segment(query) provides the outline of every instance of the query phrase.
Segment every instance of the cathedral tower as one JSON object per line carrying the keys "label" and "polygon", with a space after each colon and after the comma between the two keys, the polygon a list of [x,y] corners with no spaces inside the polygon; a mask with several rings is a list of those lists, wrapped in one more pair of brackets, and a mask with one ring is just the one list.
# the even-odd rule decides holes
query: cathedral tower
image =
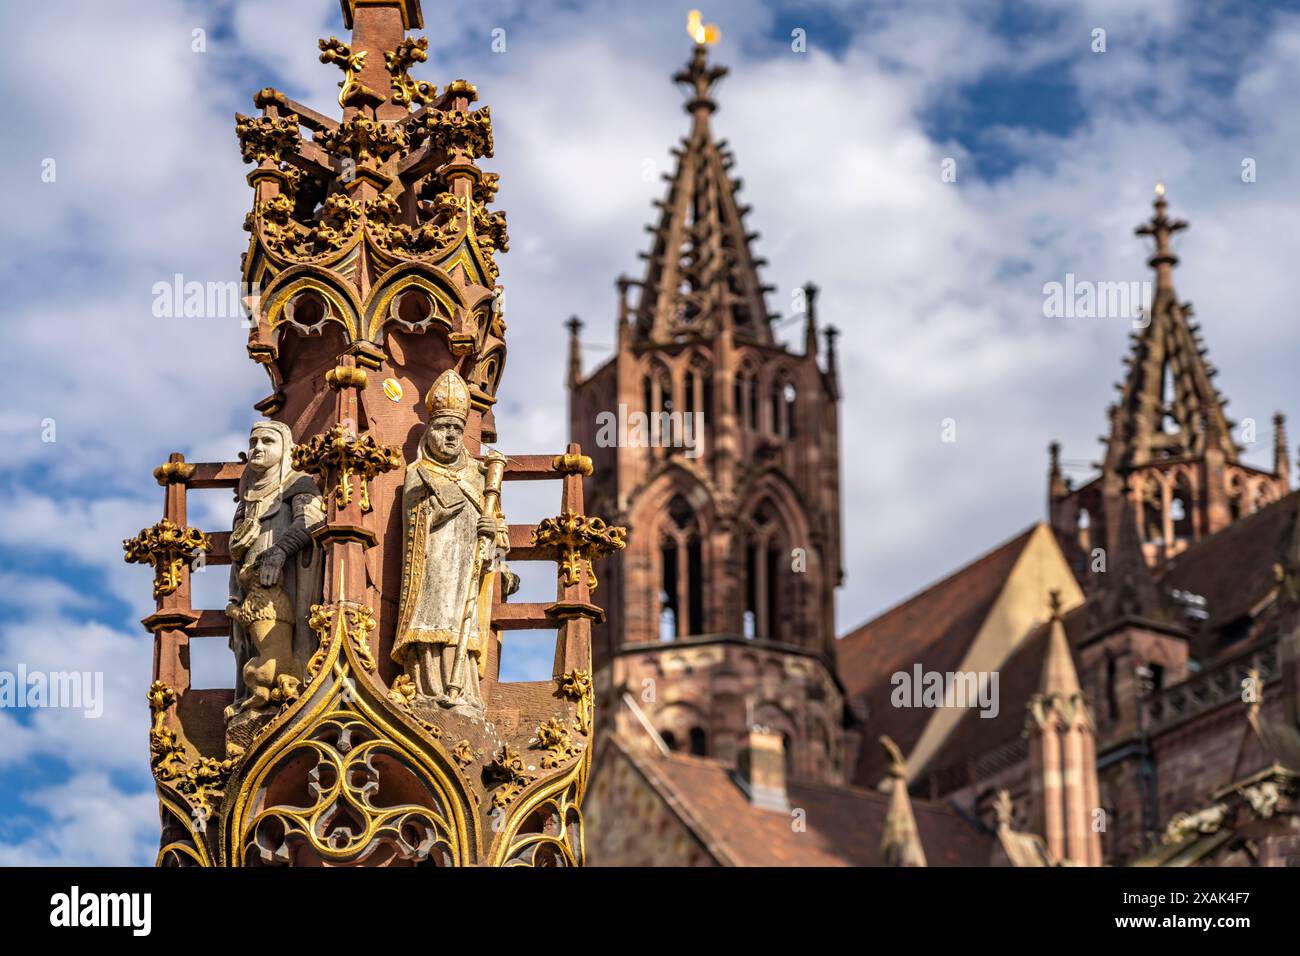
{"label": "cathedral tower", "polygon": [[808,283],[794,297],[795,312],[803,312],[803,350],[797,353],[778,341],[753,245],[758,235],[747,229],[731,150],[713,134],[714,86],[728,71],[710,62],[707,41],[700,41],[674,80],[686,89],[690,128],[675,157],[640,281],[620,277],[616,353],[584,378],[576,320],[572,320],[569,374],[571,435],[591,451],[599,476],[591,484],[594,505],[634,528],[625,554],[600,576],[608,590],[609,620],[594,629],[596,684],[615,732],[728,762],[741,760],[753,725],[779,734],[791,778],[836,781],[844,779],[842,694],[835,670],[834,590],[842,579],[835,330],[825,329],[825,360],[820,362],[815,287]]}
{"label": "cathedral tower", "polygon": [[[1180,783],[1173,716],[1196,717],[1198,709],[1171,707],[1168,699],[1213,700],[1202,688],[1239,681],[1230,658],[1269,633],[1266,616],[1254,618],[1272,602],[1243,596],[1274,585],[1271,572],[1249,578],[1239,554],[1268,553],[1263,539],[1243,552],[1229,550],[1251,535],[1246,518],[1258,528],[1278,519],[1262,515],[1289,493],[1285,424],[1280,413],[1273,417],[1273,468],[1265,470],[1243,463],[1225,398],[1212,384],[1216,374],[1188,304],[1179,301],[1174,288],[1172,240],[1188,223],[1169,217],[1163,188],[1157,187],[1153,216],[1135,231],[1153,242],[1154,289],[1144,327],[1134,333],[1118,401],[1108,409],[1110,426],[1100,475],[1073,489],[1060,471],[1058,446],[1051,446],[1049,509],[1052,525],[1089,598],[1071,636],[1081,686],[1092,707],[1091,739],[1100,756],[1098,806],[1108,807],[1107,857],[1122,859],[1155,847],[1172,792],[1175,804],[1189,798]],[[1244,442],[1254,439],[1255,423],[1246,421],[1239,432]],[[1211,581],[1230,581],[1235,585],[1210,591]],[[1214,558],[1216,546],[1227,550],[1228,560]],[[1228,677],[1214,677],[1219,666],[1228,668]]]}
{"label": "cathedral tower", "polygon": [[1206,359],[1207,352],[1189,304],[1177,300],[1172,273],[1179,260],[1172,250],[1172,238],[1189,224],[1169,217],[1163,187],[1158,185],[1152,218],[1135,229],[1138,235],[1150,237],[1155,245],[1147,264],[1154,270],[1154,288],[1145,326],[1133,334],[1125,380],[1116,386],[1120,399],[1109,408],[1109,431],[1100,475],[1076,489],[1061,475],[1058,446],[1053,444],[1049,477],[1050,520],[1079,574],[1086,577],[1094,550],[1100,548],[1113,555],[1123,536],[1124,511],[1131,513],[1144,559],[1153,566],[1177,555],[1192,543],[1220,531],[1230,523],[1284,496],[1289,489],[1284,423],[1280,414],[1274,417],[1276,459],[1271,473],[1243,463],[1225,409],[1228,403],[1212,382],[1218,371]]}

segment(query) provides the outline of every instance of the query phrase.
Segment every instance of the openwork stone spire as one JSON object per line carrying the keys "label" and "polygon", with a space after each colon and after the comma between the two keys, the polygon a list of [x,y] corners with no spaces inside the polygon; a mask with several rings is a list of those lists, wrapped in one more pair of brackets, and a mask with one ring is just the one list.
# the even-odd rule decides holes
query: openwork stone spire
{"label": "openwork stone spire", "polygon": [[1221,449],[1227,461],[1236,462],[1240,450],[1231,437],[1232,424],[1223,410],[1227,403],[1212,384],[1217,371],[1205,359],[1206,351],[1197,326],[1188,321],[1192,313],[1190,303],[1178,303],[1173,284],[1173,269],[1179,258],[1172,252],[1171,237],[1188,227],[1186,221],[1169,218],[1163,188],[1158,186],[1152,218],[1135,229],[1137,235],[1153,237],[1155,248],[1148,262],[1155,272],[1155,288],[1146,327],[1134,336],[1131,352],[1126,360],[1127,376],[1121,387],[1120,411],[1108,440],[1107,463],[1113,466],[1139,467],[1164,459],[1185,458],[1201,454],[1209,445]]}
{"label": "openwork stone spire", "polygon": [[[635,528],[624,555],[610,569],[609,621],[594,628],[596,680],[614,731],[636,748],[646,739],[642,717],[672,746],[739,765],[755,722],[779,731],[796,778],[842,783],[853,763],[840,749],[851,746],[835,662],[834,590],[842,580],[838,388],[833,329],[818,322],[819,292],[810,282],[792,296],[792,321],[804,320],[802,350],[774,340],[741,209],[726,147],[712,138],[713,88],[726,71],[710,63],[708,43],[718,33],[692,14],[690,60],[676,78],[686,89],[691,128],[663,203],[638,303],[630,279],[620,276],[615,352],[583,375],[578,325],[570,321],[570,435],[591,450],[597,471],[590,485],[593,508]],[[638,718],[615,689],[639,685],[647,678],[661,687],[657,702],[644,702]],[[730,694],[784,702],[751,715],[711,698],[723,686]],[[688,642],[693,663],[687,672],[674,663]],[[825,362],[820,359],[819,334],[825,334]]]}
{"label": "openwork stone spire", "polygon": [[[1187,228],[1186,221],[1169,218],[1163,187],[1157,187],[1152,217],[1136,229],[1137,236],[1150,237],[1155,245],[1148,262],[1155,274],[1154,291],[1144,326],[1133,334],[1125,379],[1116,385],[1120,398],[1109,408],[1109,425],[1100,475],[1075,489],[1055,465],[1049,477],[1049,508],[1052,524],[1080,578],[1091,577],[1091,588],[1107,584],[1115,591],[1114,574],[1098,575],[1106,552],[1105,563],[1123,566],[1129,556],[1119,551],[1134,548],[1152,566],[1288,493],[1289,470],[1283,453],[1269,472],[1243,463],[1232,433],[1235,424],[1225,415],[1226,399],[1212,384],[1218,371],[1206,360],[1207,350],[1194,323],[1190,304],[1177,301],[1172,272],[1179,259],[1172,250],[1172,237]],[[1120,603],[1132,605],[1131,594]]]}
{"label": "openwork stone spire", "polygon": [[736,198],[742,183],[729,174],[735,160],[724,142],[715,141],[709,119],[717,107],[712,89],[728,70],[708,63],[708,43],[697,43],[686,66],[672,78],[687,90],[686,110],[692,117],[690,134],[674,152],[678,162],[665,199],[656,203],[661,211],[658,223],[650,228],[653,236],[639,302],[635,312],[635,339],[640,343],[666,343],[685,337],[711,337],[721,324],[732,328],[738,337],[764,343],[773,341],[764,294],[772,288],[763,284],[757,270],[767,262],[754,256],[750,245],[759,235],[746,230],[744,220],[750,209]]}

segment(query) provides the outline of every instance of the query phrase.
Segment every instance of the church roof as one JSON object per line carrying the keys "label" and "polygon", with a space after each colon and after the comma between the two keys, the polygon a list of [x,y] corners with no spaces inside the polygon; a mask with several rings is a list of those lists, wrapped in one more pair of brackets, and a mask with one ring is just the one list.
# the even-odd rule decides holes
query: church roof
{"label": "church roof", "polygon": [[[1085,611],[1081,605],[1065,615],[1058,625],[1048,622],[1035,627],[999,668],[999,714],[993,718],[983,718],[976,709],[966,712],[932,759],[918,772],[951,770],[1005,748],[1015,757],[1023,746],[1026,707],[1035,693],[1049,693],[1049,685],[1057,693],[1078,692],[1078,678],[1072,655],[1067,646],[1068,664],[1061,656],[1062,644],[1073,645],[1075,635],[1085,632]],[[1053,649],[1053,627],[1060,627],[1055,654],[1049,654]]]}
{"label": "church roof", "polygon": [[698,43],[687,66],[673,78],[690,91],[686,109],[692,117],[690,133],[674,152],[678,160],[665,199],[655,202],[660,212],[649,251],[642,254],[647,264],[635,313],[635,339],[640,343],[666,343],[683,336],[713,336],[722,322],[731,325],[737,336],[766,345],[774,342],[764,294],[771,289],[762,283],[757,270],[767,262],[754,256],[750,243],[759,235],[747,231],[743,220],[750,210],[736,198],[742,182],[729,174],[735,160],[724,141],[715,140],[709,118],[716,108],[711,89],[727,72],[726,68],[709,64],[706,43]]}
{"label": "church roof", "polygon": [[1300,492],[1292,492],[1282,499],[1236,521],[1210,537],[1197,542],[1159,568],[1159,585],[1165,593],[1177,589],[1205,597],[1209,617],[1201,627],[1202,633],[1216,632],[1224,627],[1262,610],[1261,603],[1276,586],[1273,567],[1284,558],[1292,541],[1300,499]]}
{"label": "church roof", "polygon": [[[805,811],[806,832],[793,828],[791,814],[755,807],[734,779],[731,768],[717,760],[675,753],[662,757],[641,755],[611,736],[602,759],[629,759],[660,797],[664,798],[720,864],[746,866],[880,866],[881,846],[892,797],[861,787],[787,783],[789,807]],[[945,804],[914,800],[910,802],[926,860],[929,866],[987,866],[993,849],[993,836],[976,828]]]}
{"label": "church roof", "polygon": [[978,630],[1037,525],[1030,528],[840,638],[838,655],[845,688],[850,697],[869,692],[886,683],[891,674],[909,666],[924,653],[929,668],[951,670],[939,666],[944,659],[956,666]]}
{"label": "church roof", "polygon": [[[1164,593],[1177,589],[1204,596],[1209,617],[1203,624],[1193,653],[1209,666],[1220,647],[1232,654],[1217,636],[1222,628],[1246,617],[1262,620],[1269,609],[1268,597],[1276,586],[1273,567],[1282,560],[1293,542],[1300,492],[1294,493],[1228,526],[1217,534],[1195,543],[1158,569],[1160,590]],[[1021,738],[1026,704],[1042,683],[1050,628],[1046,624],[1036,627],[999,668],[1000,713],[995,719],[980,718],[976,710],[965,714],[932,759],[918,772],[951,772],[968,763],[988,757],[1001,748],[1013,749]],[[1091,634],[1086,607],[1079,607],[1063,616],[1064,632],[1073,648]]]}
{"label": "church roof", "polygon": [[[915,708],[896,708],[890,705],[891,675],[921,663],[926,671],[951,672],[960,667],[1037,526],[1029,529],[841,638],[837,651],[840,675],[850,700],[866,700],[871,735],[888,734],[905,753],[911,753],[933,711]],[[865,782],[881,778],[887,769],[877,746],[864,746],[858,780]]]}

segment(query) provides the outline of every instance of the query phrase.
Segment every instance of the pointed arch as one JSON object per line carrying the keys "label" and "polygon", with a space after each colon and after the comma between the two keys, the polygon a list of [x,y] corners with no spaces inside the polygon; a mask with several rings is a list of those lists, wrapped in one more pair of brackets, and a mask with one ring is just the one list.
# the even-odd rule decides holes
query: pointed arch
{"label": "pointed arch", "polygon": [[709,593],[710,572],[714,565],[708,532],[714,522],[715,508],[712,494],[702,481],[683,466],[675,465],[666,469],[637,496],[629,521],[639,531],[630,545],[628,559],[637,561],[649,570],[657,599],[654,616],[656,635],[661,641],[710,632]]}
{"label": "pointed arch", "polygon": [[743,432],[756,432],[759,427],[759,374],[758,365],[751,354],[743,352],[733,377],[733,407],[735,418]]}
{"label": "pointed arch", "polygon": [[464,296],[443,269],[426,262],[411,261],[398,264],[379,278],[365,299],[364,330],[366,338],[380,344],[386,327],[390,326],[410,331],[425,331],[435,324],[442,326],[447,334],[463,329],[468,311]]}
{"label": "pointed arch", "polygon": [[1262,476],[1252,477],[1246,484],[1247,492],[1247,513],[1253,513],[1263,507],[1268,503],[1269,482]]}
{"label": "pointed arch", "polygon": [[797,493],[782,473],[772,470],[763,474],[750,488],[739,514],[737,549],[744,578],[742,625],[747,635],[765,640],[795,644],[815,642],[819,636],[799,627],[801,621],[820,620],[816,603],[821,573],[820,556],[813,544],[810,529]]}
{"label": "pointed arch", "polygon": [[797,393],[794,374],[786,365],[775,367],[766,377],[764,391],[767,397],[768,415],[768,429],[773,436],[784,439],[793,439],[796,435],[795,413],[796,409]]}
{"label": "pointed arch", "polygon": [[688,413],[703,412],[707,417],[711,417],[713,412],[713,360],[709,352],[702,348],[696,348],[689,353],[685,361],[685,383],[683,398],[683,411]]}
{"label": "pointed arch", "polygon": [[673,411],[677,406],[675,399],[674,378],[671,366],[660,355],[654,354],[647,358],[644,365],[643,396],[644,411],[651,415],[664,411]]}
{"label": "pointed arch", "polygon": [[1165,508],[1166,489],[1162,480],[1156,473],[1136,477],[1134,481],[1134,496],[1142,544],[1163,548],[1167,545],[1165,522],[1166,506]]}
{"label": "pointed arch", "polygon": [[1194,473],[1188,468],[1180,466],[1171,470],[1169,508],[1170,544],[1182,547],[1191,543],[1197,536],[1199,520],[1196,513],[1197,487]]}
{"label": "pointed arch", "polygon": [[1225,471],[1225,489],[1230,517],[1234,521],[1245,515],[1246,509],[1243,503],[1245,492],[1243,477],[1240,471],[1233,467],[1227,467]]}
{"label": "pointed arch", "polygon": [[327,270],[315,265],[297,265],[280,272],[262,291],[259,306],[272,343],[278,343],[285,328],[291,328],[300,335],[319,335],[327,323],[336,323],[344,329],[348,343],[360,337],[362,305],[355,288]]}

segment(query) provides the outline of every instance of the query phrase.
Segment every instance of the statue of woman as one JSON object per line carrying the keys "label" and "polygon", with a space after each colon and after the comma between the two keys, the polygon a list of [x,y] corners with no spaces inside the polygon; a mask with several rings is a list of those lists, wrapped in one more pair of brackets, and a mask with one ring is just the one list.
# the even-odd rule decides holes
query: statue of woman
{"label": "statue of woman", "polygon": [[509,547],[505,522],[495,514],[494,491],[485,486],[486,467],[464,451],[463,434],[469,411],[469,388],[456,372],[448,369],[436,380],[425,401],[430,420],[414,462],[407,469],[403,495],[405,544],[403,578],[393,656],[413,682],[417,700],[428,699],[468,716],[481,717],[484,709],[478,681],[487,673],[486,639],[490,635],[491,583],[490,565]]}
{"label": "statue of woman", "polygon": [[237,504],[229,546],[231,560],[230,595],[226,613],[232,620],[231,647],[236,656],[237,670],[235,701],[225,712],[227,720],[242,712],[274,708],[298,695],[305,673],[305,664],[315,647],[315,635],[307,625],[310,605],[322,601],[322,559],[309,534],[324,518],[319,488],[310,477],[291,469],[292,434],[285,424],[261,419],[251,429],[247,463],[238,485]]}

